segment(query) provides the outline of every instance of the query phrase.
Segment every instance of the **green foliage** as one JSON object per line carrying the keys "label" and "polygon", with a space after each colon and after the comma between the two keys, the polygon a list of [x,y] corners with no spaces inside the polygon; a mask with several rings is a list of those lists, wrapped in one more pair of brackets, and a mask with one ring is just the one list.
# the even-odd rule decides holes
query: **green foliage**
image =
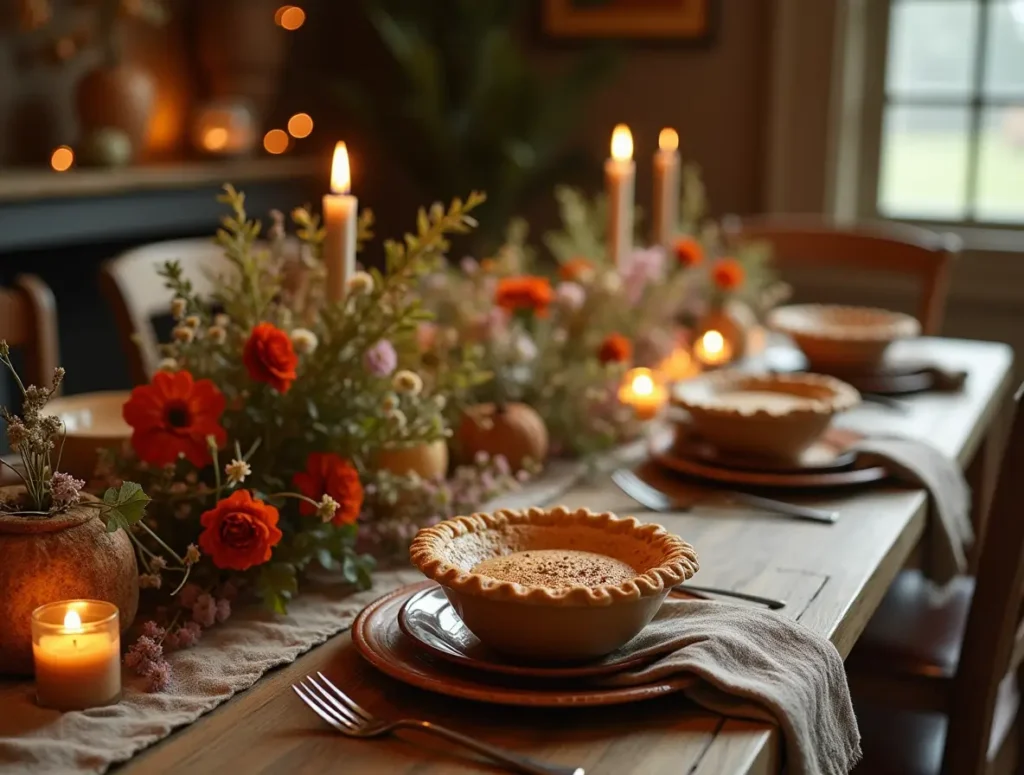
{"label": "green foliage", "polygon": [[103,495],[103,502],[107,507],[102,513],[102,517],[105,521],[107,532],[113,533],[120,529],[128,531],[144,517],[150,499],[139,484],[132,482],[125,482],[118,488],[108,488]]}
{"label": "green foliage", "polygon": [[487,189],[490,198],[481,232],[489,250],[495,247],[507,220],[527,198],[545,193],[581,160],[566,150],[567,140],[583,114],[584,106],[610,73],[615,58],[606,50],[592,50],[581,54],[566,72],[540,71],[521,44],[522,27],[531,4],[516,0],[364,0],[363,7],[394,66],[397,81],[381,89],[378,72],[371,81],[351,80],[340,85],[339,93],[352,113],[425,190],[446,199],[471,188]]}

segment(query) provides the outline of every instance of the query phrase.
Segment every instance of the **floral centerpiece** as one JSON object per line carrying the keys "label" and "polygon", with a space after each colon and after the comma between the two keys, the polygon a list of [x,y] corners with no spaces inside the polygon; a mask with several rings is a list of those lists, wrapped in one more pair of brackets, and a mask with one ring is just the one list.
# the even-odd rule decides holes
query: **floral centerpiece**
{"label": "floral centerpiece", "polygon": [[[452,234],[465,234],[476,224],[470,213],[485,199],[480,193],[419,212],[417,232],[384,244],[385,270],[359,271],[349,280],[344,300],[329,304],[321,295],[323,268],[319,260],[324,233],[317,216],[302,208],[292,214],[302,251],[289,250],[283,216],[277,214],[264,242],[260,224],[247,216],[242,195],[228,185],[221,199],[232,209],[217,236],[228,268],[215,279],[212,298],[199,297],[177,263],[168,263],[161,272],[173,294],[174,340],[164,347],[166,358],[150,383],[134,389],[122,413],[133,430],[129,449],[109,452],[103,468],[107,478],[136,477],[153,498],[139,550],[143,587],[171,587],[176,604],[151,622],[127,660],[158,687],[167,680],[163,649],[192,645],[203,629],[229,616],[232,598],[242,590],[263,600],[273,610],[282,613],[310,569],[336,571],[347,584],[368,586],[376,552],[409,539],[417,527],[472,507],[516,484],[516,474],[504,460],[487,458],[456,471],[453,477],[422,477],[415,468],[385,464],[395,450],[411,450],[445,441],[451,434],[448,419],[459,414],[463,399],[488,376],[469,347],[449,363],[426,362],[417,343],[418,327],[431,316],[414,292],[422,277],[436,270]],[[372,215],[360,220],[360,245],[371,237]],[[188,569],[187,584],[167,582],[169,572]]]}
{"label": "floral centerpiece", "polygon": [[658,247],[637,249],[617,267],[608,262],[605,244],[605,203],[601,197],[591,201],[572,188],[557,189],[562,228],[544,236],[544,243],[555,264],[541,260],[538,250],[527,243],[528,227],[522,220],[510,224],[505,245],[495,256],[478,262],[470,257],[424,279],[424,302],[437,317],[421,329],[421,345],[447,360],[451,350],[473,345],[483,352],[482,361],[496,377],[473,391],[477,401],[518,400],[534,408],[546,424],[555,454],[586,455],[609,447],[636,432],[636,422],[630,408],[619,403],[618,391],[624,372],[634,365],[656,367],[679,345],[707,310],[738,300],[760,309],[775,281],[768,267],[768,251],[759,245],[726,246],[717,225],[707,217],[703,187],[698,171],[691,165],[684,169],[680,232],[670,252]]}

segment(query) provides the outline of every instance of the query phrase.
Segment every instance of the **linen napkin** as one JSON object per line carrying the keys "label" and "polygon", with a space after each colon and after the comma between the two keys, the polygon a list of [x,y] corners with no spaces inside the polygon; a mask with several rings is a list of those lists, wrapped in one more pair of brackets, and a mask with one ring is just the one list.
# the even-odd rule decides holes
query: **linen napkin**
{"label": "linen napkin", "polygon": [[700,679],[684,693],[701,706],[728,717],[775,722],[783,733],[789,775],[847,775],[861,757],[860,737],[841,658],[832,643],[791,619],[769,611],[715,601],[668,600],[655,618],[628,646],[630,651],[649,650],[662,656],[645,666],[600,679],[602,686],[643,685],[681,673],[694,675]]}
{"label": "linen napkin", "polygon": [[895,437],[873,437],[854,443],[851,448],[860,459],[885,466],[898,481],[925,488],[929,493],[930,511],[925,534],[924,573],[937,584],[945,584],[955,576],[968,571],[967,552],[975,538],[970,516],[971,496],[970,489],[958,462],[947,457],[928,443],[919,440]]}

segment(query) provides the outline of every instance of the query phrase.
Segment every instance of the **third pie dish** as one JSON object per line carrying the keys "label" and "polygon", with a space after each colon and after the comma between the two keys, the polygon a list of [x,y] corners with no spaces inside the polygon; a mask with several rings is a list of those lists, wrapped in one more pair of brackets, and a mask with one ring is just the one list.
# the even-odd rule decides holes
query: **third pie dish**
{"label": "third pie dish", "polygon": [[687,411],[691,429],[722,451],[787,459],[797,459],[827,428],[833,415],[856,405],[860,399],[859,393],[851,386],[834,378],[817,374],[753,375],[735,371],[722,371],[680,383],[674,392],[673,403]]}
{"label": "third pie dish", "polygon": [[569,661],[591,659],[606,655],[631,639],[652,619],[670,589],[693,575],[699,567],[693,547],[656,524],[644,524],[634,518],[559,507],[458,517],[420,531],[410,548],[411,561],[428,577],[439,583],[463,622],[487,646],[501,652],[536,660]]}

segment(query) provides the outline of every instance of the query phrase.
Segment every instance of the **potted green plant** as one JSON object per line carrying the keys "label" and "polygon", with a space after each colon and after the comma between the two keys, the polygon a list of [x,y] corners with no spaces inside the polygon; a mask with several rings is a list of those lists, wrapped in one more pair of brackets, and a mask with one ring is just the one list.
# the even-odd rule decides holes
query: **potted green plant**
{"label": "potted green plant", "polygon": [[122,630],[128,627],[136,615],[139,598],[139,584],[134,548],[128,530],[142,519],[148,498],[137,484],[126,482],[108,489],[101,500],[82,491],[84,482],[60,471],[60,453],[64,426],[59,418],[44,413],[45,406],[63,381],[64,369],[57,369],[50,387],[24,386],[13,367],[7,343],[0,340],[0,363],[12,373],[23,403],[20,416],[2,406],[0,415],[6,423],[9,445],[20,457],[20,464],[2,463],[15,473],[21,483],[0,488],[0,622],[0,674],[30,674],[32,670],[31,612],[38,606],[59,600],[86,599],[109,601],[119,607]]}

